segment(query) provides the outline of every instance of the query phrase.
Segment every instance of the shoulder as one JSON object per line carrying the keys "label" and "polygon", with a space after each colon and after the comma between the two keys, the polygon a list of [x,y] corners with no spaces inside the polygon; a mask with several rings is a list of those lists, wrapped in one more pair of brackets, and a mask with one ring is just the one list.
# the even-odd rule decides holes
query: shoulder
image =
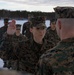
{"label": "shoulder", "polygon": [[45,62],[49,61],[53,61],[56,60],[56,59],[61,52],[62,54],[62,50],[60,46],[61,45],[58,45],[46,51],[40,58],[40,60],[45,60]]}

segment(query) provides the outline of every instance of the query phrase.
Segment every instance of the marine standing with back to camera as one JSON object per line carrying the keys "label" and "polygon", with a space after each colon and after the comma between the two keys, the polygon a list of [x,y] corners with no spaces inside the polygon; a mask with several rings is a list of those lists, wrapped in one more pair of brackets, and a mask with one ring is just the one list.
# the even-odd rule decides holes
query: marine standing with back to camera
{"label": "marine standing with back to camera", "polygon": [[74,7],[58,7],[54,8],[54,9],[58,18],[56,23],[56,27],[57,33],[59,36],[61,40],[61,42],[54,48],[45,52],[41,57],[38,64],[37,69],[37,75],[74,75]]}

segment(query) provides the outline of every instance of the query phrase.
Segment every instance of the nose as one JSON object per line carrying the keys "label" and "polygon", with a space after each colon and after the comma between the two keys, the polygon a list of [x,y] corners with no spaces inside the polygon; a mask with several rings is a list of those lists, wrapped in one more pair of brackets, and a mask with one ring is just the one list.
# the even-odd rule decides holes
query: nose
{"label": "nose", "polygon": [[43,30],[39,30],[39,31],[42,35],[44,31]]}

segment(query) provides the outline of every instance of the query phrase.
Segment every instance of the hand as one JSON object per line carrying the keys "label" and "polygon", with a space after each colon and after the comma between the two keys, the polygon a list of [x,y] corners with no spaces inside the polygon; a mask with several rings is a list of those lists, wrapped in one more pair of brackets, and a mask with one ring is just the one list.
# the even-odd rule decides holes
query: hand
{"label": "hand", "polygon": [[16,32],[16,22],[17,21],[13,20],[9,23],[9,25],[7,29],[7,34],[12,35]]}

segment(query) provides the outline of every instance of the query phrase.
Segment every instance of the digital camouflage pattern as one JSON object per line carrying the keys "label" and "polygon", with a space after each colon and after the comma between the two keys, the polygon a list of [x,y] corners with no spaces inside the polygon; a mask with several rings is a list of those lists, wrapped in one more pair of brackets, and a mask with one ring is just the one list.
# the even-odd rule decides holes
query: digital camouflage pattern
{"label": "digital camouflage pattern", "polygon": [[38,64],[37,69],[37,75],[74,75],[74,38],[70,38],[68,39],[62,40],[56,47],[52,49],[45,52],[41,57]]}
{"label": "digital camouflage pattern", "polygon": [[[20,46],[19,47],[19,48],[21,52],[21,53],[20,52],[21,56],[20,54],[21,58],[19,57],[21,59],[20,66],[20,70],[25,71],[32,73],[35,73],[35,67],[41,55],[47,50],[53,47],[53,44],[52,43],[45,40],[44,40],[43,44],[39,44],[37,43],[32,39],[29,40],[25,42],[21,42]],[[23,51],[21,51],[21,50],[22,50]]]}
{"label": "digital camouflage pattern", "polygon": [[[18,70],[21,71],[26,71],[30,73],[35,73],[35,67],[38,61],[40,56],[48,49],[52,48],[53,46],[54,45],[50,42],[45,40],[44,41],[42,45],[41,44],[37,44],[37,43],[32,40],[34,39],[26,40],[28,41],[23,41],[19,42],[18,48],[16,49],[15,50],[15,46],[12,45],[15,45],[12,40],[14,39],[10,37],[12,36],[7,35],[9,36],[7,37],[6,37],[2,44],[0,48],[1,52],[2,50],[4,55],[2,55],[3,57],[1,58],[8,60],[12,60],[13,62],[12,69]],[[19,61],[18,64],[18,66],[14,64],[18,63],[16,62]],[[13,66],[14,65],[16,66]]]}
{"label": "digital camouflage pattern", "polygon": [[18,42],[24,41],[28,40],[26,36],[21,34],[18,36],[15,34],[13,36],[13,40],[17,41]]}
{"label": "digital camouflage pattern", "polygon": [[[6,25],[0,28],[0,44],[1,44],[4,33],[7,31],[7,27],[9,26]],[[5,62],[4,61],[4,63],[5,63]],[[4,64],[4,66],[5,66],[5,65]]]}
{"label": "digital camouflage pattern", "polygon": [[[21,42],[21,41],[26,41],[27,40],[27,37],[21,34],[19,36],[16,36],[16,34],[9,36],[7,35],[7,33],[5,33],[3,36],[4,36],[2,41],[5,41],[4,43],[6,44],[3,44],[3,42],[2,43],[1,45],[2,47],[6,47],[6,49],[5,48],[2,49],[7,51],[6,52],[8,55],[7,56],[9,57],[8,59],[7,58],[5,58],[4,53],[2,53],[2,51],[1,51],[2,54],[4,55],[1,55],[3,60],[4,59],[5,63],[4,63],[4,67],[7,67],[7,68],[12,68],[14,65],[16,69],[18,69],[18,66],[17,66],[19,61],[18,60],[15,60],[15,61],[11,60],[11,57],[9,57],[11,55],[13,54],[11,52],[14,52],[15,53],[17,48],[18,48],[19,45],[19,42]],[[4,46],[2,46],[2,45],[4,45]],[[5,45],[7,45],[5,46]],[[12,62],[12,63],[11,63]]]}
{"label": "digital camouflage pattern", "polygon": [[[19,42],[28,40],[26,36],[21,34],[18,36],[15,35],[17,34],[14,34],[12,44],[13,49],[16,54],[16,49],[18,48],[19,44]],[[18,71],[18,68],[19,60],[14,60],[16,61],[11,60],[13,61],[9,60],[9,62],[7,66],[7,67],[11,67],[12,69],[17,69]],[[18,53],[18,52],[17,51],[17,53]],[[11,66],[10,65],[11,63]]]}
{"label": "digital camouflage pattern", "polygon": [[7,27],[9,26],[4,26],[0,28],[0,44],[3,36],[3,34],[7,31]]}
{"label": "digital camouflage pattern", "polygon": [[56,13],[56,17],[59,18],[74,18],[74,7],[55,7],[54,9]]}
{"label": "digital camouflage pattern", "polygon": [[60,40],[60,39],[57,34],[56,30],[52,30],[51,27],[48,27],[44,38],[47,40],[52,42],[53,44],[54,42],[54,46],[56,46]]}
{"label": "digital camouflage pattern", "polygon": [[[60,41],[58,45],[52,49],[47,51],[41,56],[37,66],[37,75],[74,75],[74,38],[69,38],[65,39],[61,41]],[[61,19],[66,18],[70,18],[68,19],[73,18],[74,18],[74,7],[58,7],[54,8],[54,9],[57,15],[56,17],[59,18],[63,18]]]}

